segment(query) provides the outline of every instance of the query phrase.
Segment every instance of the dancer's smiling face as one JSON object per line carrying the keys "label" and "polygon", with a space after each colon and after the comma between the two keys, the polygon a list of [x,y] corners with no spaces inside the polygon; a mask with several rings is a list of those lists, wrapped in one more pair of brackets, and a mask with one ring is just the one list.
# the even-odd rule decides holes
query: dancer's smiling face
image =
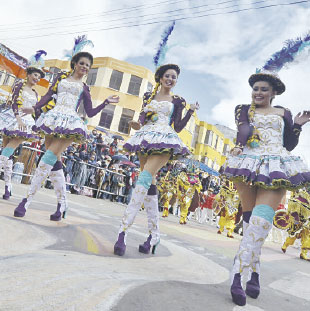
{"label": "dancer's smiling face", "polygon": [[168,69],[163,75],[160,79],[160,84],[161,82],[162,87],[169,88],[169,89],[173,88],[176,84],[178,76],[176,71],[173,69]]}
{"label": "dancer's smiling face", "polygon": [[77,62],[74,69],[76,73],[76,74],[81,75],[87,75],[91,66],[91,63],[89,59],[85,57],[81,57]]}
{"label": "dancer's smiling face", "polygon": [[33,72],[27,75],[27,79],[30,85],[36,85],[39,81],[41,78],[41,74],[39,72],[35,71],[33,71]]}
{"label": "dancer's smiling face", "polygon": [[265,81],[258,81],[254,83],[252,90],[252,99],[257,106],[269,106],[274,98],[276,94],[272,86],[269,82]]}

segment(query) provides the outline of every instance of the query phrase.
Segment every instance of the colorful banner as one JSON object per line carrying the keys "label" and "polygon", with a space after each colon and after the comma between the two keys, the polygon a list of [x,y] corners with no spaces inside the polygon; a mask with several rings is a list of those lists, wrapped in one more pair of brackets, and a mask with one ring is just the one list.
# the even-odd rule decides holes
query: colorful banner
{"label": "colorful banner", "polygon": [[[25,58],[12,51],[12,50],[8,48],[4,45],[0,43],[0,69],[2,68],[13,75],[18,78],[23,79],[26,77],[26,69],[28,65],[28,60]],[[37,84],[46,88],[49,87],[49,82],[45,79],[40,79],[39,83]]]}
{"label": "colorful banner", "polygon": [[0,42],[0,55],[4,56],[4,57],[13,62],[20,67],[24,69],[26,69],[28,64],[28,60],[19,55],[14,52],[2,44]]}

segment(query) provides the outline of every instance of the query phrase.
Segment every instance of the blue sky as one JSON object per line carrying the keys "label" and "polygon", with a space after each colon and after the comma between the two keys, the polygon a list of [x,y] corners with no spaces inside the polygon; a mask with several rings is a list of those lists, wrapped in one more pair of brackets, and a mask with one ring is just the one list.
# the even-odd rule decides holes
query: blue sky
{"label": "blue sky", "polygon": [[[166,55],[166,62],[176,62],[181,68],[181,74],[174,93],[181,95],[189,102],[199,101],[201,108],[198,113],[201,119],[211,123],[220,123],[234,128],[234,107],[238,104],[249,104],[251,91],[247,80],[257,67],[262,67],[267,59],[275,52],[281,49],[285,40],[301,36],[310,31],[310,1],[304,4],[246,11],[241,13],[211,16],[177,21],[169,42],[171,48]],[[168,16],[161,13],[186,8],[185,13],[197,16],[207,9],[213,9],[209,13],[223,12],[223,6],[235,6],[239,8],[250,8],[259,5],[289,3],[291,0],[237,0],[231,1],[209,0],[170,1],[152,0],[104,0],[66,0],[54,0],[52,6],[49,0],[35,1],[14,0],[14,6],[19,10],[14,10],[8,1],[1,3],[2,16],[0,24],[0,41],[27,58],[40,48],[48,52],[48,58],[63,58],[63,49],[71,49],[74,36],[86,33],[96,46],[89,50],[95,57],[109,56],[141,65],[153,70],[152,59],[163,31],[169,23]],[[290,108],[295,115],[299,110],[310,109],[309,91],[310,71],[310,57],[304,57],[300,62],[280,71],[280,76],[287,86],[287,92],[275,99],[275,104]],[[302,155],[310,165],[310,144],[307,138],[310,134],[310,124],[304,127],[299,145],[293,153]],[[159,21],[163,22],[158,24],[104,31],[100,30],[124,22],[132,21],[136,23]],[[122,8],[129,8],[136,5],[144,5],[144,7],[123,15]],[[211,6],[192,11],[190,7],[207,5]],[[107,15],[102,15],[102,12],[115,10]],[[58,18],[54,21],[46,21],[51,18]],[[227,4],[218,5],[219,1]],[[113,22],[113,18],[120,21]],[[156,5],[159,1],[164,3]]]}

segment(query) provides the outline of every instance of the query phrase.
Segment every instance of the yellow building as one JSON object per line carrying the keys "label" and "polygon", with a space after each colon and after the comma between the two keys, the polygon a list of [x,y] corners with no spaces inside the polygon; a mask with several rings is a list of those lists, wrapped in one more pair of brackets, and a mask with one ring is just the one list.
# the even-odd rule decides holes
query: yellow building
{"label": "yellow building", "polygon": [[[110,104],[105,107],[100,114],[90,119],[88,125],[91,127],[101,126],[109,130],[113,133],[118,133],[127,138],[129,133],[128,124],[129,120],[137,120],[141,110],[143,94],[147,91],[151,91],[155,83],[154,78],[154,74],[149,70],[141,66],[134,65],[127,62],[108,57],[99,57],[94,59],[94,63],[85,81],[90,86],[93,106],[101,104],[104,99],[111,95],[117,95],[121,98],[118,104]],[[52,73],[46,78],[52,81],[55,75],[61,70],[69,70],[69,61],[47,60],[46,65]]]}
{"label": "yellow building", "polygon": [[0,95],[6,96],[6,98],[11,91],[11,88],[15,80],[15,76],[8,72],[3,69],[0,68]]}
{"label": "yellow building", "polygon": [[[234,147],[233,138],[236,132],[224,126],[208,124],[206,121],[200,121],[195,112],[191,118],[183,131],[179,135],[182,140],[192,152],[194,159],[204,163],[209,167],[217,171],[223,165],[230,150]],[[184,114],[187,112],[184,108]]]}
{"label": "yellow building", "polygon": [[[107,97],[115,94],[120,97],[120,103],[107,105],[98,115],[90,119],[88,124],[91,129],[99,125],[113,133],[121,134],[125,139],[134,133],[133,129],[129,134],[128,122],[132,120],[138,120],[142,105],[142,99],[144,92],[152,90],[155,84],[153,72],[148,69],[109,57],[99,57],[94,59],[94,63],[85,81],[90,86],[93,105],[94,107],[98,105]],[[183,131],[179,135],[182,140],[192,152],[195,160],[199,160],[211,168],[217,170],[224,163],[227,154],[234,145],[231,139],[227,138],[218,127],[199,120],[195,112]],[[70,62],[56,59],[46,60],[45,65],[49,70],[45,78],[51,83],[56,75],[62,70],[69,70]],[[0,70],[0,89],[10,92],[12,84],[14,83],[15,77],[8,73]],[[36,86],[39,95],[44,95],[47,89],[40,86]],[[189,104],[183,112],[183,117],[189,108]],[[79,112],[83,113],[83,108],[81,104]]]}

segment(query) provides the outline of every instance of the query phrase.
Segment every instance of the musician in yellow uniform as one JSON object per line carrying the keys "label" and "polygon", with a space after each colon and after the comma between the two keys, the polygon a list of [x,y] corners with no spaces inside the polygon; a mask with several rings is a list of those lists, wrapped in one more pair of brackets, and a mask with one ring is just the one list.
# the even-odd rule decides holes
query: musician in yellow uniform
{"label": "musician in yellow uniform", "polygon": [[217,195],[215,199],[214,208],[215,206],[214,213],[220,216],[218,234],[222,234],[222,233],[226,227],[227,233],[227,237],[234,238],[232,234],[235,227],[236,220],[239,208],[240,200],[237,192],[234,188],[232,183],[227,181],[225,185],[221,187],[220,191]]}
{"label": "musician in yellow uniform", "polygon": [[308,251],[310,251],[310,196],[308,192],[304,190],[298,192],[292,193],[291,197],[288,203],[288,211],[280,211],[276,212],[274,219],[274,224],[277,228],[282,229],[286,229],[289,235],[281,248],[284,254],[286,251],[288,246],[293,245],[296,239],[301,239],[301,249],[300,258],[304,260],[310,261],[310,257],[308,257]]}
{"label": "musician in yellow uniform", "polygon": [[175,183],[173,179],[164,179],[161,184],[161,189],[163,206],[164,208],[162,217],[168,217],[169,215],[170,202],[173,197],[174,196],[176,191],[175,187]]}
{"label": "musician in yellow uniform", "polygon": [[180,211],[181,209],[180,218],[180,224],[186,224],[187,222],[187,214],[193,198],[195,194],[198,196],[202,188],[202,186],[198,177],[194,172],[192,168],[187,174],[184,170],[179,174],[179,175],[177,179],[177,183],[179,194],[178,199],[179,197]]}

